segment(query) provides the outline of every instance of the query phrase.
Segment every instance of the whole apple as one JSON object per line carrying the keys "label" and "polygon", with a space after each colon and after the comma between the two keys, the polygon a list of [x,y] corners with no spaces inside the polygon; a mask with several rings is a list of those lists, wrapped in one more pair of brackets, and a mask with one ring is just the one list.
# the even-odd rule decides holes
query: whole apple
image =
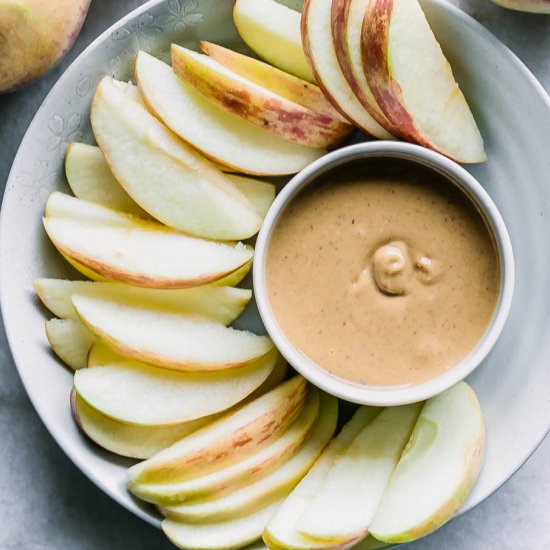
{"label": "whole apple", "polygon": [[550,14],[550,0],[492,0],[493,2],[506,8],[521,11],[535,13]]}
{"label": "whole apple", "polygon": [[87,13],[91,0],[0,0],[0,80],[0,93],[12,92],[46,72],[70,49],[79,33]]}

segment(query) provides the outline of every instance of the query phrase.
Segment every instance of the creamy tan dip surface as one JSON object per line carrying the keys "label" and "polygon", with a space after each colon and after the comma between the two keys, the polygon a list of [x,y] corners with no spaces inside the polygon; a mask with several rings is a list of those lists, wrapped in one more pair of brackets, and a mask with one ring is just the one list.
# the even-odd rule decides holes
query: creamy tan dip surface
{"label": "creamy tan dip surface", "polygon": [[485,332],[495,310],[499,288],[498,258],[490,235],[482,218],[470,201],[448,183],[426,173],[406,172],[398,175],[369,178],[343,174],[313,185],[292,201],[279,219],[269,242],[266,259],[266,285],[274,315],[290,342],[322,368],[340,377],[368,385],[403,385],[423,382],[454,366],[472,350]]}

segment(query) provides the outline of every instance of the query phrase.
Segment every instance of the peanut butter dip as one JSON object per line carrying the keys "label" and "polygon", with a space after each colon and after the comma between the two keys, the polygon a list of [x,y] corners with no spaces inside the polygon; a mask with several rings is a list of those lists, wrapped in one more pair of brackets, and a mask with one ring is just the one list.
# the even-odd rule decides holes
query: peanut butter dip
{"label": "peanut butter dip", "polygon": [[448,182],[428,172],[413,172],[367,177],[348,174],[332,175],[310,186],[290,203],[279,219],[269,242],[266,258],[266,287],[275,318],[290,342],[319,366],[339,377],[367,385],[409,385],[426,381],[453,367],[471,351],[486,331],[495,310],[499,289],[498,259],[491,236],[481,216],[471,202]]}

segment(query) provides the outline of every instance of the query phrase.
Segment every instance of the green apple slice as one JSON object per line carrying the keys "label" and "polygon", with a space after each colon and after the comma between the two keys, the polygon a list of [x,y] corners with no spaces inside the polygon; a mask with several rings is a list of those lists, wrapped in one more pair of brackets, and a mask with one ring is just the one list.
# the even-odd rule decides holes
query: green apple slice
{"label": "green apple slice", "polygon": [[234,7],[233,18],[236,27],[243,41],[262,58],[274,66],[309,82],[314,82],[315,80],[304,54],[300,34],[300,13],[274,0],[237,0]]}
{"label": "green apple slice", "polygon": [[199,287],[187,289],[161,290],[136,287],[120,283],[107,283],[43,278],[34,280],[33,285],[39,297],[46,307],[58,317],[65,319],[79,319],[72,302],[72,296],[76,294],[87,297],[112,300],[159,310],[185,314],[198,315],[228,325],[240,315],[252,297],[252,290],[228,287]]}
{"label": "green apple slice", "polygon": [[126,227],[118,226],[105,226],[89,222],[56,217],[43,219],[46,231],[57,249],[65,256],[104,277],[137,286],[156,288],[187,288],[211,283],[229,275],[250,261],[253,255],[253,249],[240,243],[236,245],[203,240],[161,228],[157,229],[139,224]]}
{"label": "green apple slice", "polygon": [[338,456],[345,451],[364,428],[379,414],[382,409],[370,407],[360,407],[352,418],[324,451],[313,467],[284,502],[266,528],[263,536],[270,547],[292,550],[327,550],[339,548],[330,543],[315,541],[296,530],[295,526],[296,522],[305,512],[316,495],[322,488],[328,474]]}
{"label": "green apple slice", "polygon": [[459,162],[476,163],[486,161],[486,156],[482,138],[471,111],[454,77],[450,66],[441,49],[417,0],[371,0],[368,4],[363,23],[361,44],[363,64],[368,84],[378,104],[388,119],[404,138],[431,148]]}
{"label": "green apple slice", "polygon": [[115,177],[129,195],[147,212],[170,227],[201,237],[225,240],[248,238],[257,233],[262,221],[249,201],[232,185],[231,181],[210,162],[170,131],[143,107],[134,101],[130,100],[114,85],[111,77],[105,77],[97,87],[91,111],[91,121],[96,139]]}
{"label": "green apple slice", "polygon": [[270,392],[228,414],[213,424],[202,429],[159,453],[148,460],[132,467],[128,472],[129,483],[171,483],[199,477],[233,464],[261,450],[281,435],[302,410],[308,391],[308,385],[302,377],[296,376],[282,384]]}
{"label": "green apple slice", "polygon": [[320,148],[333,147],[341,142],[351,130],[351,126],[347,123],[342,122],[341,117],[336,117],[312,110],[232,71],[211,57],[177,45],[172,44],[172,68],[176,74],[210,101],[226,112],[239,116],[246,121],[281,138],[310,147]]}
{"label": "green apple slice", "polygon": [[322,488],[311,501],[306,511],[297,521],[296,528],[302,534],[317,540],[332,542],[345,542],[366,536],[369,525],[377,509],[385,489],[407,442],[420,412],[422,404],[416,404],[384,409],[379,415],[360,432],[352,443],[336,460],[327,475]]}
{"label": "green apple slice", "polygon": [[392,135],[376,121],[359,101],[345,77],[339,64],[333,40],[331,26],[331,8],[332,0],[305,0],[301,23],[302,41],[306,57],[315,75],[316,82],[336,108],[349,120],[365,132],[381,139],[391,139]]}
{"label": "green apple slice", "polygon": [[68,319],[52,319],[46,322],[46,334],[49,342],[55,354],[73,370],[81,369],[87,366],[87,360],[88,354],[92,345],[96,340],[95,336],[78,320]]}
{"label": "green apple slice", "polygon": [[[99,147],[80,143],[71,143],[68,148],[65,163],[65,170],[69,184],[76,197],[114,209],[137,215],[143,218],[149,218],[148,214],[138,206],[117,182],[103,156]],[[275,186],[271,183],[232,174],[227,175],[233,184],[251,203],[259,215],[264,218],[275,196]]]}
{"label": "green apple slice", "polygon": [[150,426],[159,426],[170,425],[200,418],[226,410],[243,400],[265,381],[273,369],[277,359],[275,349],[272,353],[247,367],[231,372],[205,374],[201,375],[175,372],[156,368],[142,363],[127,361],[82,370],[75,374],[74,385],[80,396],[91,406],[99,412],[113,419],[135,425]]}
{"label": "green apple slice", "polygon": [[283,175],[297,172],[322,155],[323,151],[296,144],[278,137],[252,125],[235,115],[225,112],[209,101],[193,88],[175,75],[170,66],[143,52],[139,52],[136,62],[136,78],[141,92],[150,110],[174,132],[202,152],[206,156],[215,161],[244,173],[260,175]]}
{"label": "green apple slice", "polygon": [[265,527],[280,505],[279,501],[249,515],[238,519],[223,522],[206,524],[190,524],[167,519],[162,522],[162,528],[165,534],[172,543],[179,548],[190,550],[236,550],[244,547],[260,538]]}
{"label": "green apple slice", "polygon": [[216,419],[216,415],[202,418],[170,426],[138,426],[116,421],[100,413],[90,406],[74,390],[71,394],[71,407],[75,421],[84,434],[101,447],[120,456],[139,459],[146,459],[194,432]]}
{"label": "green apple slice", "polygon": [[485,425],[481,409],[475,393],[466,383],[462,382],[443,393],[427,401],[409,442],[400,460],[369,529],[373,537],[388,542],[407,542],[429,534],[451,518],[468,496],[479,474],[483,461],[485,446]]}
{"label": "green apple slice", "polygon": [[169,369],[188,371],[216,371],[240,367],[265,355],[274,347],[270,337],[256,335],[250,332],[237,330],[201,317],[156,310],[119,301],[76,295],[72,295],[72,301],[80,319],[101,341],[122,355]]}
{"label": "green apple slice", "polygon": [[312,389],[308,395],[305,405],[300,414],[284,433],[263,449],[227,467],[199,477],[178,483],[162,484],[150,484],[130,483],[129,488],[134,494],[144,500],[165,506],[171,506],[182,502],[186,500],[226,494],[231,490],[239,489],[245,486],[249,486],[273,472],[297,453],[314,428],[317,421],[320,400],[317,390]]}
{"label": "green apple slice", "polygon": [[312,433],[303,446],[296,454],[270,474],[224,496],[192,501],[173,506],[161,508],[161,512],[169,518],[194,523],[207,523],[215,521],[222,521],[241,517],[288,495],[313,465],[330,440],[336,428],[338,413],[338,403],[334,397],[322,394],[319,418]]}

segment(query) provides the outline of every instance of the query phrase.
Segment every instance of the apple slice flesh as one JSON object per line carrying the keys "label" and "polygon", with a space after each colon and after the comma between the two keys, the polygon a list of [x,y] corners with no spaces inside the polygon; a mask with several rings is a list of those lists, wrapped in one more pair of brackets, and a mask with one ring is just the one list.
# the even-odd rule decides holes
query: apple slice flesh
{"label": "apple slice flesh", "polygon": [[371,534],[384,542],[407,542],[429,534],[451,518],[468,496],[479,474],[483,461],[485,446],[485,427],[480,405],[474,392],[466,383],[462,382],[426,402],[408,445],[399,462],[370,527]]}
{"label": "apple slice flesh", "polygon": [[82,143],[70,143],[67,149],[65,160],[65,171],[69,185],[74,194],[79,198],[103,205],[113,209],[123,211],[143,217],[147,217],[147,213],[140,207],[133,200],[119,184],[114,177],[99,148],[95,146]]}
{"label": "apple slice flesh", "polygon": [[86,403],[73,389],[71,396],[71,406],[74,418],[78,426],[86,436],[99,446],[118,455],[138,459],[146,459],[213,421],[217,416],[206,417],[166,427],[158,426],[151,427],[145,426],[137,426],[120,422],[101,414]]}
{"label": "apple slice flesh", "polygon": [[306,56],[314,74],[316,82],[336,109],[351,122],[367,133],[381,139],[391,139],[389,132],[379,125],[358,100],[340,68],[331,32],[331,0],[305,0],[302,14],[301,25],[301,31],[302,41]]}
{"label": "apple slice flesh", "polygon": [[326,541],[347,542],[367,535],[369,525],[377,509],[385,489],[414,427],[422,405],[422,403],[384,409],[377,417],[362,430],[348,448],[336,460],[327,475],[322,488],[312,500],[304,514],[297,520],[296,527],[301,534]]}
{"label": "apple slice flesh", "polygon": [[183,481],[205,475],[234,463],[267,446],[284,432],[301,411],[308,393],[308,385],[302,377],[296,376],[282,384],[270,392],[245,405],[214,423],[155,455],[147,461],[137,464],[128,470],[128,479],[130,483],[167,483]]}
{"label": "apple slice flesh", "polygon": [[550,14],[550,0],[491,0],[495,3],[503,7],[514,10],[531,13]]}
{"label": "apple slice flesh", "polygon": [[347,423],[324,451],[313,467],[284,502],[266,528],[264,535],[265,542],[270,542],[269,548],[274,547],[292,550],[322,550],[339,549],[343,546],[313,540],[297,531],[295,527],[296,521],[303,515],[316,495],[322,488],[326,478],[337,457],[348,448],[357,436],[379,413],[381,409],[369,407],[360,407],[355,413],[351,420]]}
{"label": "apple slice flesh", "polygon": [[373,94],[386,117],[409,140],[431,148],[459,162],[476,163],[486,161],[482,137],[463,94],[455,80],[450,66],[441,49],[417,0],[372,0],[368,5],[362,27],[362,57],[368,83]]}
{"label": "apple slice flesh", "polygon": [[242,401],[265,381],[274,367],[277,357],[275,351],[253,364],[235,372],[198,375],[168,371],[132,361],[121,362],[82,370],[75,375],[74,385],[80,396],[93,408],[104,415],[118,421],[140,426],[166,426],[197,419],[223,411]]}
{"label": "apple slice flesh", "polygon": [[379,124],[394,136],[400,136],[399,131],[390,122],[380,108],[368,84],[363,66],[361,52],[361,36],[363,19],[369,0],[333,0],[331,8],[331,30],[336,56],[343,74],[360,103]]}
{"label": "apple slice flesh", "polygon": [[233,12],[234,23],[241,37],[253,51],[269,63],[288,73],[310,82],[316,81],[305,58],[300,36],[300,13],[274,0],[237,0]]}
{"label": "apple slice flesh", "polygon": [[213,43],[201,40],[199,44],[202,51],[228,69],[254,83],[264,87],[277,94],[316,112],[338,119],[345,123],[350,123],[340,115],[326,98],[319,87],[305,80],[301,79],[257,59],[250,57]]}
{"label": "apple slice flesh", "polygon": [[165,506],[172,506],[188,499],[193,499],[218,496],[243,487],[250,486],[274,471],[287,461],[298,452],[315,427],[317,420],[320,400],[317,390],[312,389],[309,393],[304,407],[300,414],[283,434],[266,447],[236,463],[206,475],[178,483],[166,484],[150,484],[130,483],[129,488],[134,494],[144,500]]}
{"label": "apple slice flesh", "polygon": [[225,67],[213,58],[173,44],[172,49],[172,62],[174,72],[204,96],[226,112],[239,116],[249,123],[284,139],[310,147],[326,148],[336,146],[351,130],[351,126],[332,116],[313,111],[241,76]]}
{"label": "apple slice flesh", "polygon": [[252,290],[227,287],[201,287],[186,289],[165,290],[141,288],[119,283],[107,283],[84,281],[73,281],[58,279],[44,279],[34,279],[33,284],[38,295],[46,307],[58,317],[65,319],[79,319],[72,302],[72,296],[76,294],[92,298],[111,299],[158,310],[198,315],[228,325],[240,315],[252,297]]}
{"label": "apple slice flesh", "polygon": [[205,98],[191,86],[176,76],[170,66],[144,52],[139,52],[136,61],[136,77],[140,91],[149,109],[174,132],[211,159],[243,173],[259,175],[282,175],[296,173],[324,154],[322,150],[305,147],[280,138],[257,128],[238,117],[220,109]]}
{"label": "apple slice flesh", "polygon": [[[65,168],[70,187],[77,198],[100,204],[109,208],[137,215],[143,218],[149,218],[148,214],[138,206],[116,181],[99,147],[76,142],[70,144],[68,148],[65,163]],[[275,187],[272,183],[230,174],[227,176],[233,184],[251,203],[258,214],[263,218],[275,198]]]}
{"label": "apple slice flesh", "polygon": [[241,367],[267,354],[274,347],[270,337],[256,335],[250,332],[237,330],[201,317],[184,315],[132,305],[120,301],[73,295],[72,300],[79,317],[90,330],[104,343],[122,355],[169,369],[188,371],[216,371]]}
{"label": "apple slice flesh", "polygon": [[214,282],[232,273],[250,261],[253,255],[252,249],[241,244],[231,245],[194,238],[183,234],[162,229],[156,229],[136,224],[130,227],[105,226],[63,218],[45,218],[43,222],[48,235],[58,250],[65,256],[98,274],[109,279],[143,287],[166,289],[189,288]]}
{"label": "apple slice flesh", "polygon": [[206,524],[192,524],[166,519],[162,522],[162,528],[165,534],[172,543],[179,548],[190,550],[236,550],[244,547],[260,538],[265,527],[280,505],[280,500],[248,516],[223,522]]}
{"label": "apple slice flesh", "polygon": [[336,428],[338,413],[337,399],[324,393],[321,397],[321,403],[318,420],[312,433],[303,446],[296,454],[270,474],[258,480],[219,498],[211,498],[198,500],[169,507],[161,508],[161,512],[170,518],[193,523],[205,523],[235,519],[287,496],[308,471],[322,452],[330,440]]}
{"label": "apple slice flesh", "polygon": [[51,346],[56,355],[73,370],[81,369],[87,366],[87,359],[89,351],[96,339],[94,335],[78,320],[66,319],[52,319],[46,322],[46,335]]}
{"label": "apple slice flesh", "polygon": [[261,224],[261,219],[254,210],[251,204],[232,184],[230,180],[211,163],[170,131],[143,107],[134,101],[128,99],[113,83],[112,79],[105,76],[97,87],[92,106],[91,121],[96,139],[115,177],[129,195],[147,212],[170,227],[201,237],[225,240],[248,238],[257,232]]}
{"label": "apple slice flesh", "polygon": [[102,343],[96,340],[90,348],[87,359],[87,367],[90,368],[128,362],[127,358],[117,353]]}

